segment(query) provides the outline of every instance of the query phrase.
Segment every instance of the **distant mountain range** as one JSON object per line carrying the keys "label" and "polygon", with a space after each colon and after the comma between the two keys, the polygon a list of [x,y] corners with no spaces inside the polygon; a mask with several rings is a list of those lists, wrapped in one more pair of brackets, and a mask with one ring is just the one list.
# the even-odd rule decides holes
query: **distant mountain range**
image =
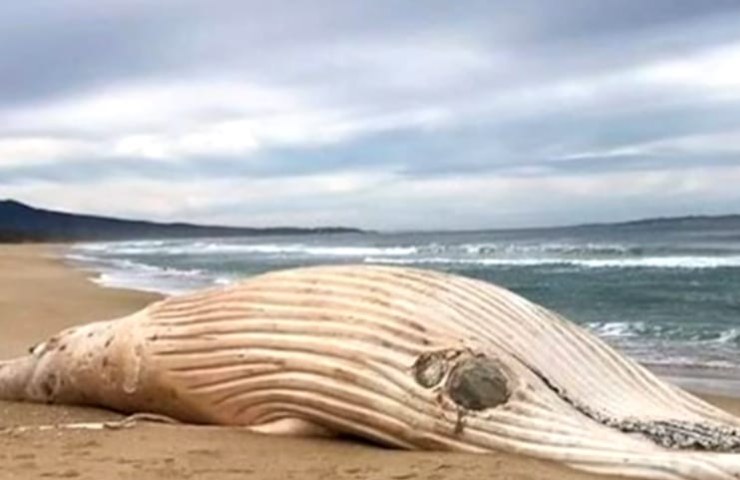
{"label": "distant mountain range", "polygon": [[182,238],[313,234],[360,233],[359,229],[340,227],[307,228],[287,227],[261,228],[250,228],[219,226],[208,226],[185,223],[162,223],[112,218],[99,216],[75,214],[35,208],[13,200],[0,201],[0,242],[62,242],[165,238]]}
{"label": "distant mountain range", "polygon": [[[361,229],[342,227],[303,228],[290,227],[254,228],[198,225],[186,223],[162,223],[67,213],[35,208],[13,200],[0,201],[0,242],[52,242],[103,241],[137,239],[254,236],[352,233],[367,233]],[[597,223],[558,227],[524,229],[529,230],[574,230],[599,231],[603,229],[622,229],[629,231],[648,229],[673,230],[689,230],[740,229],[740,215],[724,215],[720,216],[690,216],[653,218],[617,223]]]}
{"label": "distant mountain range", "polygon": [[740,215],[736,214],[729,215],[695,215],[675,217],[665,217],[649,218],[631,221],[610,223],[602,223],[584,224],[568,228],[588,229],[613,228],[630,229],[663,229],[670,230],[693,229],[695,230],[720,228],[725,229],[740,229]]}

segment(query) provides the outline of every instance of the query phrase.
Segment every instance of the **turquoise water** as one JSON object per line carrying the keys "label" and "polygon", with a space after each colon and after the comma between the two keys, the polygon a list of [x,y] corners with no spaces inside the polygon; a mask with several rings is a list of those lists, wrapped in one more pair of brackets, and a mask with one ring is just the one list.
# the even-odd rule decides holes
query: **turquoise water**
{"label": "turquoise water", "polygon": [[146,241],[82,244],[73,248],[69,258],[101,273],[97,280],[104,285],[130,287],[167,293],[181,293],[206,286],[230,283],[240,278],[279,268],[331,263],[374,263],[417,266],[452,272],[497,283],[561,313],[647,364],[698,365],[720,369],[740,366],[740,229],[718,223],[695,228],[651,225],[516,231],[369,234]]}

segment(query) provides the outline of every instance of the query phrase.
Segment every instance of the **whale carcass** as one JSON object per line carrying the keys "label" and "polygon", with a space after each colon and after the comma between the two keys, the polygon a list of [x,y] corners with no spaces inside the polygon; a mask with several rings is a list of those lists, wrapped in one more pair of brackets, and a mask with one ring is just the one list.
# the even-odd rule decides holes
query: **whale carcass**
{"label": "whale carcass", "polygon": [[36,346],[26,357],[0,363],[0,399],[97,405],[125,412],[153,412],[189,422],[243,426],[262,433],[303,434],[349,434],[398,448],[479,452],[508,451],[561,462],[579,470],[656,479],[740,479],[740,420],[664,381],[568,320],[511,292],[485,282],[440,272],[385,266],[353,265],[304,268],[267,273],[230,286],[164,299],[131,316],[71,328]]}

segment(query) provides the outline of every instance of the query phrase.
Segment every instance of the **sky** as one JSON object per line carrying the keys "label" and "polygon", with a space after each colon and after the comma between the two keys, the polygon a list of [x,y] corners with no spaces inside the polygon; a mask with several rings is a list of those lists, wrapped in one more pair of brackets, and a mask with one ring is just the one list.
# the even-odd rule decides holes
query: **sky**
{"label": "sky", "polygon": [[693,1],[671,0],[404,0],[275,0],[271,2],[242,0],[26,0],[0,2],[0,196],[54,209],[157,220],[239,225],[344,225],[384,230],[505,228],[626,220],[657,216],[740,213],[740,3],[736,0]]}

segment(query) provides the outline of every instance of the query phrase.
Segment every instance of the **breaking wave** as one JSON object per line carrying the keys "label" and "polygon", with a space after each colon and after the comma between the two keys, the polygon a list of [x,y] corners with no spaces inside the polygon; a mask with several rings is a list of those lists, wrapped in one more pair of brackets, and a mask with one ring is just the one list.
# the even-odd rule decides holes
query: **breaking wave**
{"label": "breaking wave", "polygon": [[588,243],[576,244],[555,242],[534,244],[500,243],[487,242],[450,244],[432,243],[422,243],[410,245],[342,245],[311,243],[288,243],[278,242],[250,243],[225,240],[201,241],[163,241],[116,242],[84,244],[76,247],[75,255],[133,257],[146,261],[143,257],[210,256],[243,256],[246,260],[266,258],[359,260],[368,263],[380,263],[406,265],[436,265],[529,267],[550,265],[589,268],[622,268],[687,269],[740,268],[740,254],[692,254],[669,252],[664,248],[608,243]]}
{"label": "breaking wave", "polygon": [[408,265],[462,265],[497,266],[516,266],[525,267],[554,265],[588,268],[646,268],[691,269],[734,268],[740,267],[740,256],[715,257],[711,256],[657,256],[655,257],[625,258],[616,259],[612,258],[599,258],[585,259],[556,257],[550,258],[467,258],[435,257],[407,258],[367,257],[363,260],[367,263],[378,263]]}

